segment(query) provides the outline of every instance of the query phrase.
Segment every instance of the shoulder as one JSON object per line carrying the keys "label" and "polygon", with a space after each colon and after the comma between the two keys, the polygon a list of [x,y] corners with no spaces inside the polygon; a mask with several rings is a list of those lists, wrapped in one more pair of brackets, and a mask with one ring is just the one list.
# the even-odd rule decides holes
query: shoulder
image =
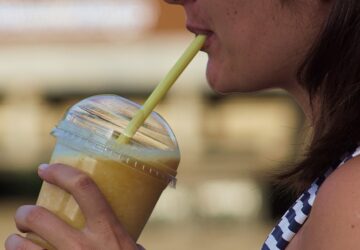
{"label": "shoulder", "polygon": [[325,249],[329,250],[336,249],[346,249],[350,250],[360,249],[360,242],[359,238],[360,232],[360,157],[355,157],[347,162],[331,174],[324,182],[320,188],[312,209],[309,219],[304,225],[303,238],[304,249]]}

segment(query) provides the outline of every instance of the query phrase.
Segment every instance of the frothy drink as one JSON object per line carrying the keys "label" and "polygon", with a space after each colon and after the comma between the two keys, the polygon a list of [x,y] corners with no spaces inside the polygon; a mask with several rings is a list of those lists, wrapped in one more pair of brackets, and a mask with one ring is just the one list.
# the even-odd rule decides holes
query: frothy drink
{"label": "frothy drink", "polygon": [[[118,127],[122,127],[123,119],[129,119],[129,113],[136,105],[119,97],[109,96],[99,96],[87,99],[71,109],[53,133],[58,140],[51,159],[51,163],[63,163],[79,169],[87,173],[96,183],[108,201],[119,220],[132,238],[136,241],[150,216],[152,211],[162,192],[170,183],[174,184],[179,158],[179,153],[175,138],[168,126],[159,116],[155,115],[155,118],[148,123],[130,145],[117,145],[113,137],[119,137]],[[84,227],[85,220],[78,205],[72,196],[54,185],[43,183],[37,204],[48,209],[75,228],[80,229]],[[37,236],[33,234],[27,234],[29,238],[43,247],[50,250],[55,249]],[[99,137],[94,139],[94,129],[88,134],[88,124],[97,128],[106,129],[98,133]],[[111,105],[110,110],[116,110],[117,114],[108,110]],[[111,123],[108,122],[111,115]]]}

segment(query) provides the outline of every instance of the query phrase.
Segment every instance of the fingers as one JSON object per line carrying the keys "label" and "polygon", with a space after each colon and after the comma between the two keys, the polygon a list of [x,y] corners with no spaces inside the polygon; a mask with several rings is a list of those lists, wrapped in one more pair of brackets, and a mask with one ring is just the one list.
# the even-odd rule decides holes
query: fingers
{"label": "fingers", "polygon": [[[67,242],[69,242],[73,239],[77,239],[79,234],[75,229],[68,225],[66,223],[46,209],[38,206],[34,206],[26,205],[28,206],[23,206],[18,209],[15,216],[15,220],[17,228],[22,232],[33,232],[49,242],[52,246],[62,246],[67,243],[62,239],[67,239]],[[18,249],[29,249],[27,248],[15,248]]]}
{"label": "fingers", "polygon": [[95,224],[98,224],[99,219],[106,217],[107,221],[116,220],[115,216],[111,208],[108,204],[105,198],[93,180],[85,173],[77,169],[61,164],[55,164],[51,165],[43,165],[39,167],[39,174],[44,180],[61,188],[71,193],[79,205],[86,219],[88,226],[91,227],[92,221],[91,219],[96,219]]}
{"label": "fingers", "polygon": [[20,249],[33,250],[42,250],[43,248],[39,246],[27,239],[19,235],[13,234],[14,235],[10,235],[5,242],[5,250],[16,250]]}

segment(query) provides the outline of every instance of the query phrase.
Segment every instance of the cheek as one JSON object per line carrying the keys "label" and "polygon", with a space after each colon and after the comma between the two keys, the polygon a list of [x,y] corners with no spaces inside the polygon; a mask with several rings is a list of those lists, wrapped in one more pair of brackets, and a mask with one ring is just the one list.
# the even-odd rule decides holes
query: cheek
{"label": "cheek", "polygon": [[[286,81],[288,77],[292,74],[294,64],[290,58],[293,57],[290,52],[288,43],[293,47],[295,43],[291,41],[291,37],[287,37],[288,42],[283,40],[283,33],[276,36],[272,33],[277,30],[269,24],[261,26],[247,20],[246,25],[242,24],[235,27],[228,25],[228,29],[219,31],[218,35],[209,51],[209,59],[207,69],[207,78],[210,85],[215,91],[222,93],[255,91],[275,87],[280,87],[279,84]],[[237,33],[241,32],[241,36],[234,37],[233,35],[238,28]],[[267,31],[272,30],[272,32]]]}

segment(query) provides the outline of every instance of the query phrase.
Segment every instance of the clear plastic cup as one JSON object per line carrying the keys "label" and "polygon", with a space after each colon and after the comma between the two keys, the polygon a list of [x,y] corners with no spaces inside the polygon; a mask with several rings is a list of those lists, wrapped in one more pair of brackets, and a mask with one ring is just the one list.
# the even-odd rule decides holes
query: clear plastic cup
{"label": "clear plastic cup", "polygon": [[[63,163],[79,169],[87,173],[96,183],[112,207],[118,218],[132,238],[136,241],[150,216],[154,207],[162,192],[168,185],[175,186],[177,169],[180,159],[179,148],[175,137],[169,126],[161,116],[154,112],[151,115],[137,132],[128,144],[120,144],[116,141],[140,106],[122,97],[111,95],[101,95],[88,98],[78,103],[68,110],[66,114],[52,133],[57,139],[50,163]],[[79,206],[70,194],[51,184],[44,182],[37,201],[37,205],[47,208],[76,229],[84,228],[85,221]],[[46,249],[55,249],[33,233],[26,236]]]}

